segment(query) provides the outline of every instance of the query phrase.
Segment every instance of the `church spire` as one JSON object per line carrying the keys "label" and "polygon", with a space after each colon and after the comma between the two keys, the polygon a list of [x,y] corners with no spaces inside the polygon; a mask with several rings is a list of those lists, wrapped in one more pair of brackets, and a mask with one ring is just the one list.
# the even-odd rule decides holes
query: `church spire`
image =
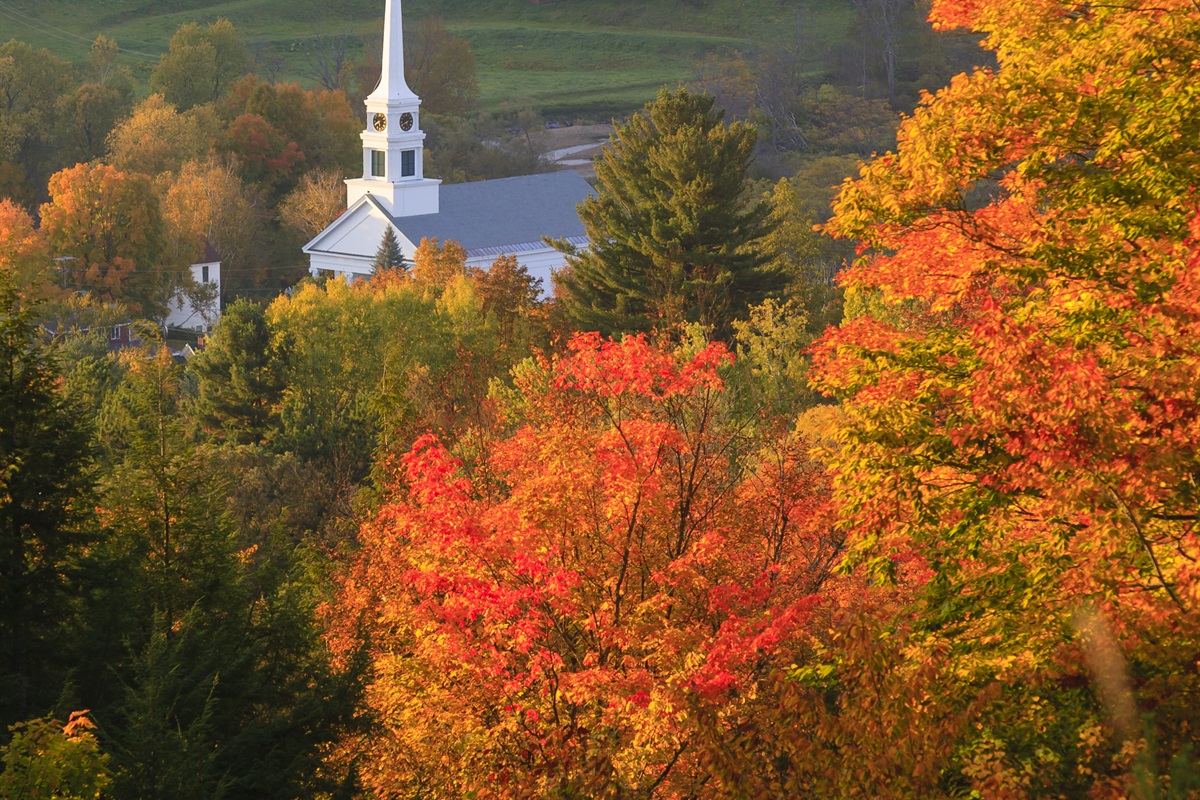
{"label": "church spire", "polygon": [[407,85],[404,74],[404,48],[401,0],[386,0],[384,26],[381,79],[379,83],[368,99],[380,101],[413,101],[418,99],[415,94]]}
{"label": "church spire", "polygon": [[366,195],[370,195],[395,217],[435,214],[439,211],[438,181],[424,177],[423,143],[425,135],[420,126],[420,98],[408,87],[404,76],[403,31],[400,0],[386,0],[382,68],[379,84],[366,99],[366,125],[361,137],[363,144],[363,178],[347,179],[347,203],[351,206]]}

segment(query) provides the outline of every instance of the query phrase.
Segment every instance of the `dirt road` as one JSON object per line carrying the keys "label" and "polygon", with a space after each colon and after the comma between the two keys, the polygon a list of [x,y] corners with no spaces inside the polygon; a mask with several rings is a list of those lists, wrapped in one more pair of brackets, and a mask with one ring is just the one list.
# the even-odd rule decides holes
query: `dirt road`
{"label": "dirt road", "polygon": [[561,169],[573,169],[586,178],[593,178],[595,173],[592,161],[614,130],[611,124],[571,126],[546,130],[548,147],[547,157]]}

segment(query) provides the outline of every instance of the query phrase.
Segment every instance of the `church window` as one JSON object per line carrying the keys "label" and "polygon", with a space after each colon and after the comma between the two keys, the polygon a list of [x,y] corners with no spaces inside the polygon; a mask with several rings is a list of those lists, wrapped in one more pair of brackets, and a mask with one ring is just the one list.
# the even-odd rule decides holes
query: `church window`
{"label": "church window", "polygon": [[416,172],[415,166],[416,156],[415,150],[407,150],[401,152],[401,177],[410,177],[415,176]]}
{"label": "church window", "polygon": [[202,283],[208,284],[209,280],[209,265],[203,265],[201,269],[202,275]]}
{"label": "church window", "polygon": [[371,173],[372,177],[386,177],[386,152],[378,150],[371,150]]}

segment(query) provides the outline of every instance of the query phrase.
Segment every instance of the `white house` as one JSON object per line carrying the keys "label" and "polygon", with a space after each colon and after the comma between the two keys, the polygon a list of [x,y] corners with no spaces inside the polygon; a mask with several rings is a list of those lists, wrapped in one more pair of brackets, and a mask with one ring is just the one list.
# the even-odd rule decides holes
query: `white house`
{"label": "white house", "polygon": [[190,270],[194,288],[177,290],[168,303],[168,314],[164,321],[165,327],[203,332],[210,332],[220,318],[221,263],[212,247],[207,247],[205,255],[205,260],[191,265]]}
{"label": "white house", "polygon": [[422,238],[458,241],[467,251],[469,266],[487,267],[500,255],[512,255],[549,289],[551,272],[566,264],[562,254],[545,244],[542,237],[561,239],[580,247],[589,243],[575,206],[592,192],[588,183],[575,172],[560,172],[443,186],[440,180],[425,177],[419,99],[407,85],[404,75],[400,0],[386,0],[382,74],[379,85],[366,99],[366,125],[363,134],[363,177],[347,180],[347,210],[302,249],[310,256],[310,271],[315,277],[324,271],[348,279],[372,274],[374,259],[387,226],[393,227],[405,258],[411,260]]}

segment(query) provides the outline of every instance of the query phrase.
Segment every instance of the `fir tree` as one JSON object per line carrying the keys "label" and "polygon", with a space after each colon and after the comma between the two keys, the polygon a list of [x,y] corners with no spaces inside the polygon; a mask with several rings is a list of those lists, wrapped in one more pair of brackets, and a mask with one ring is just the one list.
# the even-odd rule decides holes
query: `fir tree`
{"label": "fir tree", "polygon": [[771,228],[769,204],[750,205],[745,198],[746,171],[757,139],[753,126],[739,122],[726,126],[711,97],[683,91],[663,91],[643,111],[618,128],[597,164],[598,194],[580,204],[580,215],[591,241],[588,251],[578,251],[562,241],[552,243],[566,255],[570,269],[561,279],[566,307],[577,327],[609,333],[697,321],[710,327],[718,337],[728,337],[732,320],[743,317],[746,309],[783,288],[784,276],[767,265],[769,255],[760,242]]}
{"label": "fir tree", "polygon": [[373,268],[376,273],[388,270],[399,270],[407,273],[408,266],[405,260],[393,228],[389,224],[386,228],[374,260]]}

